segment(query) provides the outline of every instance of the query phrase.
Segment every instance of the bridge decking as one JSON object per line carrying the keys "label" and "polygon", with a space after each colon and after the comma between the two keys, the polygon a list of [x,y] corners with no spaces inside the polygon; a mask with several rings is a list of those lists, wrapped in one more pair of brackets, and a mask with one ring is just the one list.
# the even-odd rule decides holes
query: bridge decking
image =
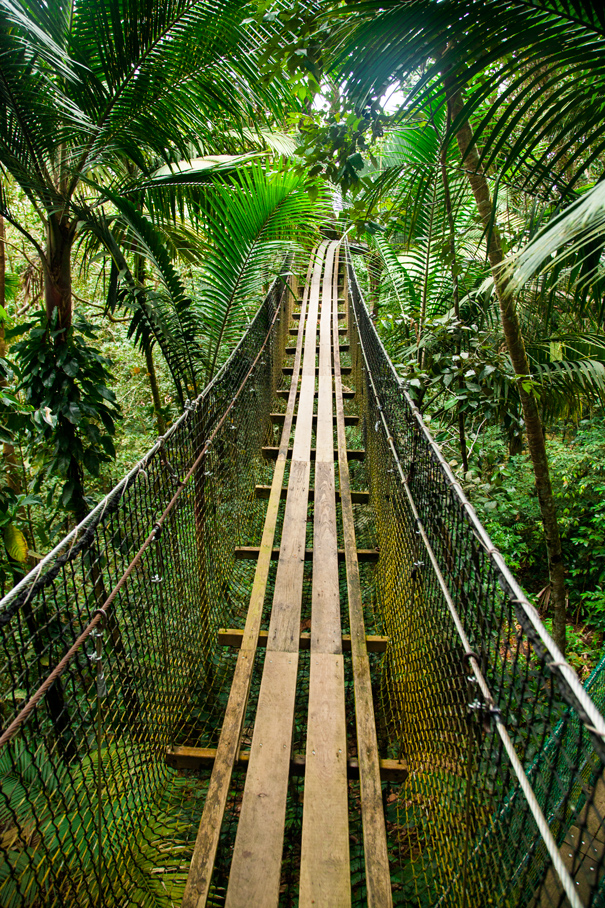
{"label": "bridge decking", "polygon": [[[337,908],[351,905],[348,782],[351,772],[347,752],[344,655],[338,563],[345,559],[350,630],[346,643],[347,658],[352,659],[360,782],[368,906],[387,908],[392,902],[381,784],[381,772],[372,699],[368,645],[363,617],[355,535],[345,425],[353,423],[344,413],[343,398],[356,392],[343,388],[340,356],[349,346],[340,342],[347,329],[338,306],[338,242],[322,242],[310,264],[296,331],[293,366],[287,368],[292,377],[285,413],[273,421],[283,425],[279,449],[263,449],[264,456],[276,459],[272,486],[261,495],[269,498],[261,546],[245,556],[258,558],[245,628],[237,634],[238,658],[219,743],[211,759],[213,767],[182,908],[201,908],[206,904],[234,765],[241,764],[240,741],[257,647],[264,646],[266,653],[250,751],[245,754],[247,770],[226,898],[226,908],[278,906],[289,777],[292,772],[292,739],[300,649],[311,650],[306,752],[302,767],[305,775],[299,897],[300,908],[313,905]],[[313,537],[312,622],[308,641],[300,632],[304,566],[309,557],[306,541],[309,504],[313,502]],[[261,616],[271,560],[275,558],[274,542],[280,501],[285,497],[285,509],[269,629],[259,644]],[[338,548],[336,500],[341,504],[344,551]],[[287,489],[282,488],[287,461],[290,465]],[[335,458],[338,464],[339,487],[336,491]],[[315,473],[314,489],[310,488],[312,462]],[[313,430],[317,441],[311,448]]]}

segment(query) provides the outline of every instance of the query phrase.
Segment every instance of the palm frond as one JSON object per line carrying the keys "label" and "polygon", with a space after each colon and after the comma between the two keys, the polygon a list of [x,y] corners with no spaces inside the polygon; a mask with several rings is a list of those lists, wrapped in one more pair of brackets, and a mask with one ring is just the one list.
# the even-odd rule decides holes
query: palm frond
{"label": "palm frond", "polygon": [[511,292],[521,289],[539,270],[556,268],[563,261],[576,260],[592,254],[593,241],[597,240],[601,245],[605,236],[605,183],[598,183],[590,191],[551,220],[520,252],[510,258],[506,264],[506,271]]}
{"label": "palm frond", "polygon": [[219,182],[205,194],[207,235],[205,264],[199,279],[196,305],[203,334],[207,379],[213,375],[225,352],[232,348],[242,329],[256,309],[269,282],[277,272],[285,254],[295,244],[312,245],[320,221],[327,216],[327,198],[321,194],[316,202],[312,201],[304,178],[285,168],[271,173],[259,166],[239,172],[238,178]]}
{"label": "palm frond", "polygon": [[[514,5],[502,0],[452,0],[428,5],[420,0],[392,0],[386,3],[369,2],[357,4],[353,13],[347,11],[334,68],[347,79],[347,93],[360,110],[376,104],[389,86],[404,84],[413,75],[413,86],[407,90],[402,113],[408,116],[444,105],[443,76],[446,72],[450,92],[469,89],[462,112],[450,128],[452,136],[463,120],[472,120],[484,167],[488,170],[495,162],[530,192],[554,186],[567,193],[585,169],[595,163],[605,146],[605,131],[602,99],[605,95],[605,20],[598,5],[585,0],[575,3],[552,0],[528,0]],[[501,90],[494,94],[494,85],[501,85]]]}

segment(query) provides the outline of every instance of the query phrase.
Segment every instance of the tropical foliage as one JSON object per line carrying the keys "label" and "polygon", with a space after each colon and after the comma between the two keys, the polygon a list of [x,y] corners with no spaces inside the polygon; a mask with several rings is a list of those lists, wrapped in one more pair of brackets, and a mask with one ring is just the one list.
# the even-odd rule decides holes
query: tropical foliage
{"label": "tropical foliage", "polygon": [[[345,4],[328,0],[163,0],[0,0],[0,390],[3,472],[0,482],[0,584],[8,590],[77,521],[221,369],[283,265],[297,271],[326,220],[348,232],[367,300],[390,356],[489,530],[582,678],[599,659],[605,631],[605,479],[604,169],[605,17],[591,0],[441,0],[354,0]],[[113,740],[65,770],[83,802],[59,804],[65,777],[46,760],[16,745],[0,757],[6,808],[0,819],[18,864],[43,849],[76,867],[94,868],[99,856],[88,792],[95,786],[99,760],[129,768],[100,797],[102,816],[130,814],[140,833],[129,843],[117,836],[114,846],[132,854],[112,884],[142,905],[179,904],[187,867],[161,865],[167,848],[177,853],[191,832],[195,793],[187,778],[163,773],[149,791],[132,783],[145,751]],[[34,904],[46,882],[35,875],[26,880]],[[97,897],[95,872],[85,870],[85,883]],[[7,884],[5,898],[20,898]]]}
{"label": "tropical foliage", "polygon": [[[451,0],[438,4],[393,2],[360,2],[326,14],[333,24],[327,65],[346,95],[343,110],[330,108],[334,152],[323,153],[326,169],[356,196],[351,212],[362,230],[370,230],[369,291],[383,281],[372,280],[373,269],[390,274],[388,283],[399,299],[399,311],[386,312],[389,332],[424,405],[429,406],[437,389],[436,410],[456,418],[463,468],[467,467],[466,421],[492,398],[480,426],[498,414],[514,454],[526,443],[534,472],[548,558],[556,641],[564,650],[566,615],[565,573],[544,429],[560,416],[577,416],[585,406],[600,405],[603,389],[602,343],[600,185],[604,149],[598,97],[602,96],[604,21],[592,3],[479,3]],[[395,117],[386,117],[383,104],[395,90],[397,99]],[[385,264],[385,240],[399,261]],[[316,149],[308,154],[314,166],[322,152]],[[452,318],[444,331],[448,296]],[[436,335],[426,320],[437,317]],[[325,126],[319,134],[321,150],[326,138]]]}

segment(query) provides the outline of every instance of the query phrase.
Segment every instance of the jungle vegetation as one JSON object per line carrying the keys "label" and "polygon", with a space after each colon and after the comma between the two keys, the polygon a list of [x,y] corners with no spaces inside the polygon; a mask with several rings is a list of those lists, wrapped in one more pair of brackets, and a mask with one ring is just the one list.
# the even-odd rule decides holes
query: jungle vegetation
{"label": "jungle vegetation", "polygon": [[[583,677],[599,657],[605,629],[605,359],[604,304],[605,17],[591,0],[477,0],[349,2],[158,0],[0,0],[0,273],[3,469],[1,482],[2,582],[5,592],[113,484],[224,363],[288,251],[303,252],[314,244],[322,224],[336,217],[349,236],[369,305],[388,351],[491,534]],[[329,201],[339,195],[336,215]]]}

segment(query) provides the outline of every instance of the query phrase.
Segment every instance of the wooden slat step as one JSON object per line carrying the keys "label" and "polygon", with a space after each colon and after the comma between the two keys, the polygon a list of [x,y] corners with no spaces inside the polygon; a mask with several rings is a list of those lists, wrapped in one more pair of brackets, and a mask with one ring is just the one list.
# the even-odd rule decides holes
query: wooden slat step
{"label": "wooden slat step", "polygon": [[[348,415],[344,417],[346,426],[358,426],[361,418],[357,415]],[[283,425],[285,414],[276,412],[270,414],[271,421],[275,424]],[[317,417],[316,413],[313,417],[313,425],[315,426],[317,422]],[[294,416],[293,423],[296,424],[296,416]]]}
{"label": "wooden slat step", "polygon": [[[342,320],[346,318],[346,313],[344,312],[339,312],[338,315],[338,319]],[[300,318],[300,313],[293,313],[292,317],[299,320]]]}
{"label": "wooden slat step", "polygon": [[[344,399],[353,399],[357,393],[353,390],[347,389],[344,390],[342,395]],[[289,398],[290,389],[289,388],[285,389],[277,389],[276,394],[280,397]],[[318,397],[317,392],[316,391],[314,397]]]}
{"label": "wooden slat step", "polygon": [[[347,335],[348,331],[348,327],[340,327],[339,330],[339,335],[343,336]],[[289,331],[290,335],[296,336],[297,335],[299,330],[297,326],[296,328],[290,328]]]}
{"label": "wooden slat step", "polygon": [[[285,355],[294,355],[296,352],[296,347],[292,346],[285,347]],[[340,352],[348,352],[350,349],[350,343],[339,344]],[[317,353],[319,352],[319,345],[316,349]]]}
{"label": "wooden slat step", "polygon": [[[369,504],[370,495],[369,491],[351,491],[352,502],[358,504]],[[255,497],[258,499],[268,499],[270,495],[271,486],[261,485],[255,485]],[[309,501],[314,501],[315,490],[312,487],[309,491]],[[287,498],[287,488],[283,487],[281,493],[281,499],[284,500]],[[336,502],[340,501],[340,493],[337,489],[336,494]]]}
{"label": "wooden slat step", "polygon": [[[276,460],[279,452],[279,447],[273,446],[265,446],[261,449],[264,458]],[[363,461],[365,458],[365,450],[359,449],[347,449],[347,456],[349,460]],[[315,461],[316,455],[316,448],[311,448],[311,461]],[[288,451],[288,459],[292,459],[292,447]],[[338,452],[337,449],[335,449],[336,456]]]}
{"label": "wooden slat step", "polygon": [[[216,755],[216,749],[181,746],[174,746],[167,749],[165,757],[166,764],[172,768],[197,770],[204,769],[212,769]],[[404,762],[391,759],[380,759],[380,771],[381,781],[388,781],[401,783],[405,781],[408,775],[408,769]],[[306,758],[304,754],[293,754],[290,761],[290,776],[305,776]],[[347,775],[350,780],[357,780],[359,776],[359,764],[357,758],[348,758],[347,763]],[[240,769],[247,770],[250,758],[250,751],[240,751],[238,760],[236,764]]]}
{"label": "wooden slat step", "polygon": [[[234,548],[234,555],[236,559],[248,560],[257,560],[260,549],[258,546],[239,546]],[[363,562],[377,563],[379,556],[379,551],[375,549],[357,549],[357,557],[358,561]],[[313,548],[305,548],[305,561],[313,561]],[[279,560],[279,548],[273,548],[271,556],[273,560]],[[345,560],[344,549],[338,549],[338,561],[341,562]]]}
{"label": "wooden slat step", "polygon": [[[282,375],[293,375],[293,368],[289,366],[282,367]],[[348,375],[352,374],[352,367],[348,366],[342,366],[341,369],[341,374]],[[319,367],[316,367],[316,374],[319,374]]]}
{"label": "wooden slat step", "polygon": [[[220,629],[218,633],[218,643],[222,646],[228,646],[234,648],[240,648],[244,633],[243,629],[230,628],[228,629]],[[390,638],[386,636],[374,635],[366,635],[366,647],[368,652],[380,653],[385,652]],[[299,650],[306,650],[310,649],[311,633],[300,633],[299,644]],[[268,637],[268,631],[260,631],[257,644],[258,648],[266,648]],[[342,635],[342,648],[343,652],[351,652],[351,635]]]}

